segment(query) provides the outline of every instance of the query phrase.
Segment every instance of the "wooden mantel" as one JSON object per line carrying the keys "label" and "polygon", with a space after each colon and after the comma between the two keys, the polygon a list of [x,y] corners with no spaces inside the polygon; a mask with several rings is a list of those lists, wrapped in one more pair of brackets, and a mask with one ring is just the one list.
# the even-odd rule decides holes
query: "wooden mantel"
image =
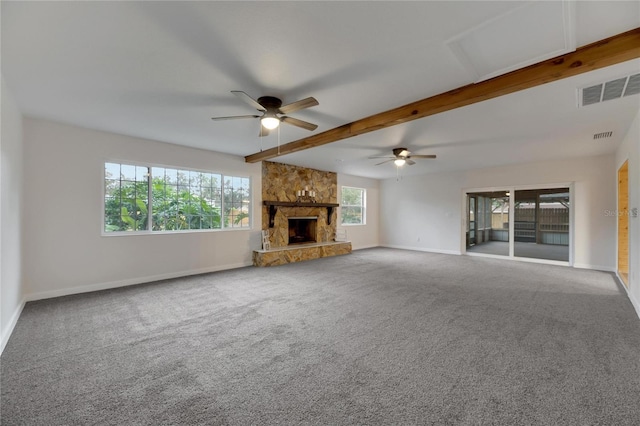
{"label": "wooden mantel", "polygon": [[327,208],[327,224],[331,225],[331,218],[333,213],[333,209],[339,206],[339,204],[333,203],[325,203],[303,202],[294,202],[276,201],[272,201],[264,200],[263,204],[269,208],[269,228],[273,228],[275,220],[275,215],[277,211],[277,207],[318,207]]}

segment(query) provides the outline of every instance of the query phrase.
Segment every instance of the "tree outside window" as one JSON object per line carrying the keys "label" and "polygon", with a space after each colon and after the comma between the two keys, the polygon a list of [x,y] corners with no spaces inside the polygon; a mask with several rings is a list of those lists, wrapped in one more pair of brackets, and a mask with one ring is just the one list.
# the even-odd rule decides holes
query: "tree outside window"
{"label": "tree outside window", "polygon": [[356,188],[343,186],[341,193],[341,225],[364,225],[366,222],[366,213],[365,209],[366,203],[366,190],[362,188]]}
{"label": "tree outside window", "polygon": [[250,179],[246,177],[230,177],[215,173],[159,167],[147,167],[113,163],[105,163],[105,193],[104,232],[203,230],[230,228],[250,228]]}

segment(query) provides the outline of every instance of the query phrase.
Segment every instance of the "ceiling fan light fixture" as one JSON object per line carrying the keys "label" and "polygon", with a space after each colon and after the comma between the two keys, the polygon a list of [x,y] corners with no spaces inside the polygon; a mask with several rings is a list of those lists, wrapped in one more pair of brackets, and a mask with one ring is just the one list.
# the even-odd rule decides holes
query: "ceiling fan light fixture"
{"label": "ceiling fan light fixture", "polygon": [[275,116],[275,114],[270,113],[266,113],[261,119],[261,125],[267,129],[272,130],[278,127],[280,123],[280,119]]}
{"label": "ceiling fan light fixture", "polygon": [[394,160],[394,164],[399,167],[405,165],[406,161],[405,159],[399,158]]}

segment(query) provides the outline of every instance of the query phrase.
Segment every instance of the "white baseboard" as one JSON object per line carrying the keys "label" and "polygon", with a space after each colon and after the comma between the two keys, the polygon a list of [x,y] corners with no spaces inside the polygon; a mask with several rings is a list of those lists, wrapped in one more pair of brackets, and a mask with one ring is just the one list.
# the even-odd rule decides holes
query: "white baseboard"
{"label": "white baseboard", "polygon": [[616,272],[615,268],[610,266],[598,265],[576,263],[575,263],[574,263],[573,267],[581,269],[588,269],[601,271],[612,272]]}
{"label": "white baseboard", "polygon": [[243,262],[245,263],[232,264],[179,272],[156,275],[94,284],[89,285],[72,287],[47,291],[28,294],[25,301],[32,301],[77,294],[110,289],[151,282],[188,276],[239,268],[244,267],[251,266],[253,262]]}
{"label": "white baseboard", "polygon": [[462,254],[460,251],[452,250],[433,249],[429,248],[416,247],[410,246],[388,245],[380,245],[380,247],[408,250],[426,252],[443,254],[458,255]]}
{"label": "white baseboard", "polygon": [[640,318],[640,303],[639,301],[635,299],[634,295],[627,289],[627,293],[630,300],[635,309],[636,312],[639,318]]}
{"label": "white baseboard", "polygon": [[15,327],[23,309],[26,303],[26,298],[23,298],[19,305],[16,309],[9,322],[9,323],[2,332],[0,343],[0,356],[4,350]]}
{"label": "white baseboard", "polygon": [[634,296],[632,292],[631,294],[630,288],[625,285],[622,279],[616,270],[615,275],[621,287],[625,289],[626,293],[634,308],[639,318],[640,318],[640,303]]}
{"label": "white baseboard", "polygon": [[519,261],[522,259],[520,258],[511,257],[504,255],[500,255],[484,253],[467,251],[463,253],[465,256],[474,257],[492,258],[493,259],[506,260]]}
{"label": "white baseboard", "polygon": [[357,247],[352,247],[352,250],[359,250],[372,248],[381,247],[381,246],[377,244],[372,244],[374,245],[368,245],[360,246],[356,248]]}

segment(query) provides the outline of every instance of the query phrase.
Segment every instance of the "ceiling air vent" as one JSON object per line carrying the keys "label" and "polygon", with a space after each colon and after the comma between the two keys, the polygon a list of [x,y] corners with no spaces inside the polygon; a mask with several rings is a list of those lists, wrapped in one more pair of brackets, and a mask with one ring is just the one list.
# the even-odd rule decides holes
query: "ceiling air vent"
{"label": "ceiling air vent", "polygon": [[640,93],[640,74],[635,74],[633,75],[616,79],[581,89],[580,92],[581,97],[580,102],[580,106],[585,106]]}
{"label": "ceiling air vent", "polygon": [[603,132],[592,135],[594,140],[599,139],[609,138],[612,137],[613,132],[611,131],[607,131],[609,132]]}

